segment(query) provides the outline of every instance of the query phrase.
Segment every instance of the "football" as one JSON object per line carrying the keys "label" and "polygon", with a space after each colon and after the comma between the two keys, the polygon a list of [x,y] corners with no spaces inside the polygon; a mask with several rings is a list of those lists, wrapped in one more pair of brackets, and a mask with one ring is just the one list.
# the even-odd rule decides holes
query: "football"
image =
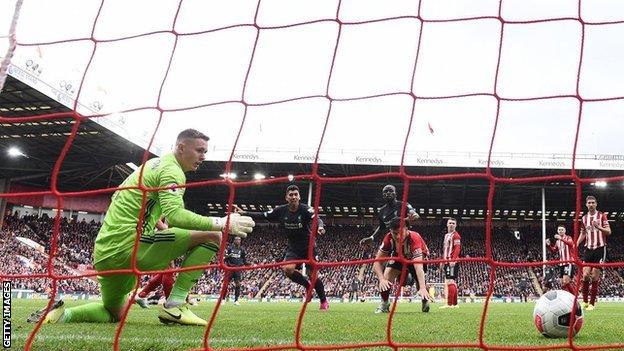
{"label": "football", "polygon": [[539,298],[535,306],[533,314],[534,322],[539,332],[546,337],[557,338],[567,337],[570,325],[573,326],[573,336],[579,332],[583,323],[583,311],[577,300],[573,316],[574,295],[566,291],[560,290],[551,290]]}

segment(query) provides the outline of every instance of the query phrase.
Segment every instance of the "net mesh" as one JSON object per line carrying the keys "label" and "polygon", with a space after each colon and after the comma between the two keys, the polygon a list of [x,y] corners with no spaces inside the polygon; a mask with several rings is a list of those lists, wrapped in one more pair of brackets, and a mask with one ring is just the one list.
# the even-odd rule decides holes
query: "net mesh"
{"label": "net mesh", "polygon": [[[613,24],[623,24],[624,21],[590,22],[583,20],[581,13],[581,1],[578,1],[577,16],[526,21],[510,21],[502,17],[503,1],[499,1],[497,16],[481,16],[447,19],[427,19],[422,16],[420,2],[416,14],[412,15],[349,23],[340,19],[341,2],[339,2],[333,19],[325,19],[317,22],[334,21],[338,27],[338,36],[334,44],[330,70],[324,94],[317,96],[328,100],[328,108],[322,134],[311,173],[297,175],[298,179],[309,180],[315,184],[316,190],[313,203],[315,208],[319,208],[323,184],[351,182],[394,177],[403,181],[403,201],[407,203],[410,182],[423,182],[435,180],[481,179],[489,182],[485,231],[486,257],[460,258],[459,262],[484,263],[490,267],[489,285],[480,321],[477,341],[470,343],[405,343],[394,341],[392,333],[397,302],[392,306],[387,325],[386,340],[375,342],[327,345],[307,345],[302,340],[303,319],[309,302],[304,302],[298,316],[293,343],[268,347],[244,348],[250,350],[315,349],[319,350],[352,349],[367,347],[389,347],[395,350],[403,348],[478,348],[486,350],[533,350],[566,348],[576,350],[605,349],[624,349],[624,343],[601,345],[578,346],[570,336],[567,341],[557,345],[527,346],[494,345],[486,343],[484,335],[490,300],[493,293],[497,268],[541,266],[543,262],[500,262],[493,258],[491,245],[494,195],[496,184],[513,184],[552,181],[572,181],[576,186],[576,201],[574,229],[575,240],[579,232],[579,215],[582,211],[581,192],[583,186],[597,179],[580,178],[575,167],[576,153],[584,103],[591,101],[623,100],[624,96],[599,99],[584,99],[579,92],[579,83],[585,43],[585,27]],[[448,96],[418,96],[414,91],[389,93],[356,98],[333,98],[330,93],[330,87],[342,32],[345,26],[394,20],[408,17],[421,23],[411,77],[412,88],[416,74],[416,64],[419,58],[423,27],[431,23],[472,21],[488,19],[498,21],[501,27],[498,49],[496,72],[491,93],[471,93]],[[410,122],[404,139],[401,165],[398,172],[386,172],[339,178],[326,177],[319,174],[318,160],[333,106],[335,102],[371,98],[391,95],[404,95],[412,98],[412,105]],[[471,96],[489,96],[497,100],[496,119],[491,135],[487,164],[482,172],[461,173],[425,176],[408,174],[403,163],[413,121],[415,105],[418,99],[434,99],[439,100]],[[513,179],[494,175],[491,166],[491,157],[502,101],[518,101],[547,100],[556,98],[570,98],[578,100],[578,109],[572,166],[569,173],[559,175]],[[580,49],[576,79],[576,93],[547,96],[520,98],[507,98],[498,94],[499,74],[506,26],[519,24],[542,23],[554,21],[574,21],[581,26]],[[106,0],[102,0],[89,37],[44,43],[21,43],[15,39],[15,29],[22,1],[17,3],[9,38],[10,42],[8,53],[2,63],[0,82],[4,82],[9,61],[16,46],[39,46],[87,40],[94,42],[92,51],[77,89],[77,93],[72,112],[13,118],[0,117],[1,123],[19,123],[67,118],[72,117],[74,122],[71,132],[53,168],[49,191],[3,194],[4,198],[32,195],[52,195],[56,197],[58,209],[50,244],[50,257],[46,274],[30,275],[2,275],[2,279],[35,278],[51,278],[53,296],[60,280],[82,278],[90,274],[67,276],[56,274],[53,259],[57,250],[61,219],[60,209],[64,208],[64,198],[77,195],[85,196],[111,192],[117,189],[103,189],[80,192],[62,192],[57,189],[59,171],[83,121],[101,116],[85,117],[76,112],[86,75],[93,61],[99,41],[94,36],[95,27],[100,16]],[[232,171],[232,157],[243,128],[250,104],[244,98],[261,31],[265,29],[280,29],[317,21],[280,26],[264,27],[258,24],[259,1],[256,7],[253,24],[242,24],[238,26],[252,26],[256,28],[256,36],[245,75],[241,102],[244,106],[244,113],[229,160],[226,164],[225,174]],[[159,86],[156,108],[159,112],[158,124],[152,135],[147,150],[151,147],[165,112],[160,103],[165,82],[169,73],[180,35],[174,30],[182,4],[180,0],[170,31],[164,31],[176,36],[169,58],[165,75]],[[230,178],[189,183],[186,187],[225,185],[229,188],[228,209],[232,208],[238,188],[258,185],[258,182],[234,182]],[[312,259],[295,262],[308,264],[312,269],[310,286],[307,293],[311,293],[320,268],[371,263],[376,259],[356,260],[345,262],[321,262]],[[211,350],[210,336],[221,305],[221,299],[214,308],[204,335],[202,350]],[[201,267],[206,269],[215,268],[228,272],[243,269],[224,265],[224,248],[218,254],[218,263]],[[118,350],[128,311],[128,305],[116,330],[113,349]],[[146,273],[136,269],[137,237],[133,252],[132,269],[111,271],[106,273],[132,273],[139,277]],[[41,326],[39,322],[28,337],[25,349],[29,349]],[[315,219],[312,230],[309,252],[311,258],[318,224]],[[109,41],[120,41],[164,32],[160,31],[119,38]],[[229,275],[225,274],[220,296],[226,296],[229,281]],[[253,269],[281,267],[286,262],[271,264],[261,264]],[[261,184],[287,182],[286,177],[263,180]],[[160,190],[141,186],[137,188],[143,192],[144,204],[148,192]],[[266,105],[307,98],[316,96],[303,96],[287,100],[271,102]],[[619,267],[622,263],[605,263],[601,267]],[[624,176],[603,179],[609,182],[623,180]],[[408,260],[399,253],[398,260],[403,263],[416,262]],[[576,256],[574,263],[582,267],[583,263]],[[144,206],[140,214],[139,223],[143,222]],[[400,276],[401,282],[405,281],[405,269]],[[579,287],[580,275],[576,276],[576,286]],[[190,34],[197,35],[224,28]],[[144,163],[150,154],[146,151],[143,158]],[[54,301],[54,295],[48,304],[48,310]],[[179,272],[181,269],[171,269],[166,272]],[[434,264],[444,260],[434,260]],[[401,210],[405,216],[405,207]]]}

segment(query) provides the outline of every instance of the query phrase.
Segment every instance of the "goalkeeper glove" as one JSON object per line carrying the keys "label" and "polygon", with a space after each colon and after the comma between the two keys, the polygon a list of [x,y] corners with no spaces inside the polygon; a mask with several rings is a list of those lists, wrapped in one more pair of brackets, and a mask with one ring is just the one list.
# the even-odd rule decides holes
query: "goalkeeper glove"
{"label": "goalkeeper glove", "polygon": [[[228,230],[229,230],[229,234],[243,238],[245,238],[248,234],[252,232],[255,223],[251,217],[247,216],[242,216],[237,213],[230,213],[230,220]],[[216,218],[215,225],[217,230],[223,230],[227,221],[228,216],[221,218]]]}

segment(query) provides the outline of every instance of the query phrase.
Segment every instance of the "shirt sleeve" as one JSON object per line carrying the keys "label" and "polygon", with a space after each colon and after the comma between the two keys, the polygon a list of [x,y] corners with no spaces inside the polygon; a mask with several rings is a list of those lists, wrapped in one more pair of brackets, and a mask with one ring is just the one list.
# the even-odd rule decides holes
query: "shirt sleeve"
{"label": "shirt sleeve", "polygon": [[574,242],[571,236],[565,235],[560,240],[564,242],[565,244],[569,246],[573,246],[574,244]]}
{"label": "shirt sleeve", "polygon": [[184,174],[180,168],[173,164],[163,165],[158,174],[158,188],[168,188],[159,191],[158,195],[159,203],[161,207],[163,216],[165,217],[170,226],[184,229],[201,230],[212,230],[214,227],[212,218],[199,215],[185,209],[183,198],[184,189],[174,187],[184,185],[186,180]]}
{"label": "shirt sleeve", "polygon": [[459,234],[457,233],[455,233],[453,237],[453,249],[451,254],[451,258],[456,259],[458,258],[460,253],[461,247],[461,238]]}
{"label": "shirt sleeve", "polygon": [[264,211],[264,216],[268,221],[273,222],[277,222],[282,217],[284,208],[285,208],[285,205],[283,205],[275,208],[269,211],[265,212]]}
{"label": "shirt sleeve", "polygon": [[412,235],[412,240],[411,253],[413,257],[423,256],[424,248],[425,247],[423,239],[419,235],[415,235],[411,234],[409,235]]}
{"label": "shirt sleeve", "polygon": [[556,241],[554,242],[549,245],[547,245],[547,247],[551,253],[556,253],[558,250],[556,245]]}
{"label": "shirt sleeve", "polygon": [[601,213],[601,226],[609,228],[610,227],[607,216],[603,213]]}
{"label": "shirt sleeve", "polygon": [[387,228],[384,221],[383,220],[382,216],[381,212],[382,213],[381,209],[380,209],[377,215],[379,223],[379,231],[381,231],[383,232],[387,230]]}
{"label": "shirt sleeve", "polygon": [[388,235],[386,235],[383,240],[381,245],[378,249],[386,254],[390,254],[391,252],[391,237]]}
{"label": "shirt sleeve", "polygon": [[[313,219],[316,215],[314,208],[306,205],[303,208],[304,215],[307,221],[311,224],[313,220]],[[317,216],[318,218],[318,227],[323,229],[324,225],[324,224],[321,218]]]}
{"label": "shirt sleeve", "polygon": [[409,216],[411,214],[416,213],[415,209],[413,208],[411,204],[407,203],[406,206],[406,215]]}
{"label": "shirt sleeve", "polygon": [[280,217],[281,217],[281,210],[283,206],[278,206],[271,210],[263,212],[246,211],[245,210],[244,215],[248,216],[255,220],[265,220],[271,222],[278,222]]}

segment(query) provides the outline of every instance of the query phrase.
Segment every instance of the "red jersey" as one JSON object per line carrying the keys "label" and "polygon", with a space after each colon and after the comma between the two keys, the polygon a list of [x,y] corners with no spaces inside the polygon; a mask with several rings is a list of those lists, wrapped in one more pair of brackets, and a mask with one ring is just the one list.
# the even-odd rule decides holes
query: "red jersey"
{"label": "red jersey", "polygon": [[[548,247],[553,253],[558,252],[560,260],[573,260],[571,252],[573,248],[573,240],[571,236],[564,234],[561,238],[557,240]],[[560,266],[568,265],[569,263],[561,262]]]}
{"label": "red jersey", "polygon": [[461,240],[460,235],[457,231],[453,231],[455,232],[445,234],[444,240],[443,253],[443,259],[456,259],[459,257],[461,246]]}
{"label": "red jersey", "polygon": [[582,226],[581,230],[585,232],[586,236],[585,241],[585,247],[589,249],[595,249],[600,248],[606,245],[606,235],[592,225],[595,222],[599,222],[601,227],[609,227],[607,216],[603,213],[597,210],[593,216],[589,213],[585,214],[582,218]]}
{"label": "red jersey", "polygon": [[[408,231],[408,235],[406,237],[403,241],[403,256],[407,259],[412,259],[418,256],[424,256],[426,251],[428,254],[428,249],[424,241],[419,233],[412,231]],[[390,256],[398,256],[398,253],[396,249],[396,244],[392,237],[392,234],[389,232],[384,238],[380,247],[379,250]]]}

